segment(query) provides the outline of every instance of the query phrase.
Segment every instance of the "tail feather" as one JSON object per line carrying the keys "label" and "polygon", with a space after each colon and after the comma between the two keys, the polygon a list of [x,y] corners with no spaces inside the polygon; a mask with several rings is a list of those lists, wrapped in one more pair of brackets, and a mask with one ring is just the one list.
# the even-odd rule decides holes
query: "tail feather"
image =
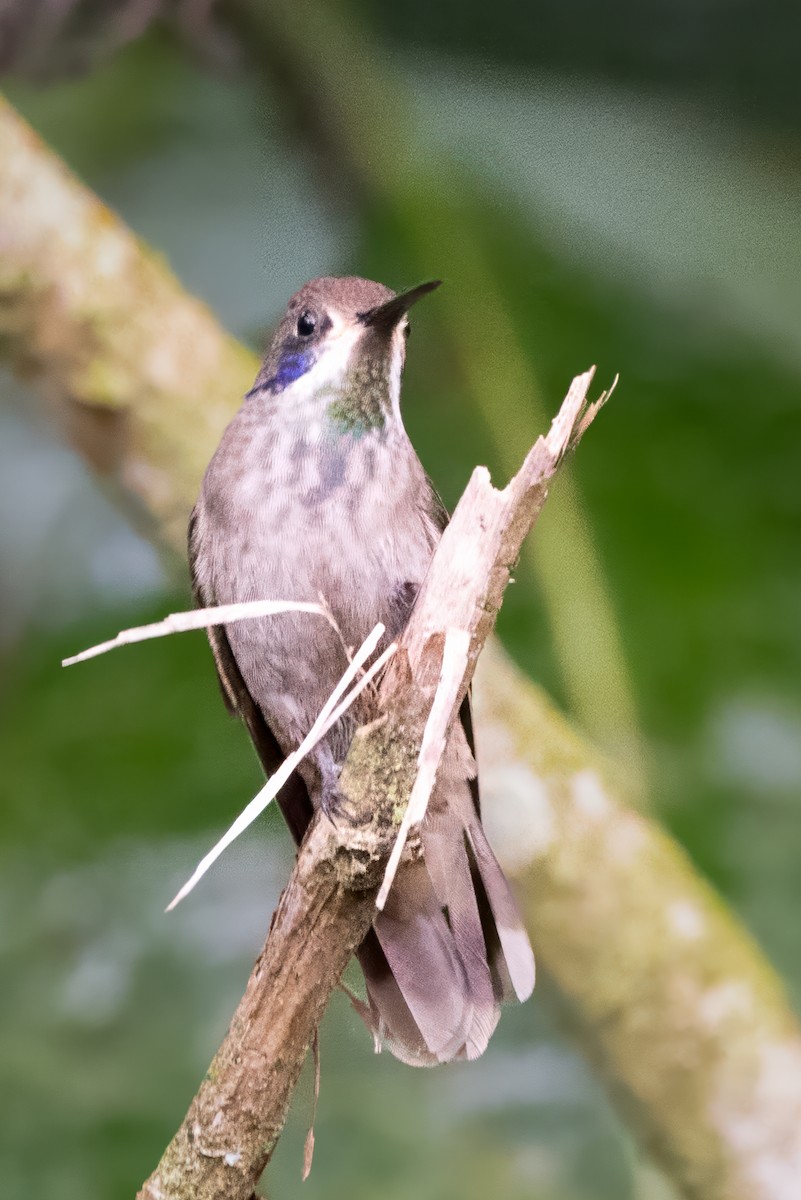
{"label": "tail feather", "polygon": [[500,944],[502,958],[517,999],[522,1002],[530,997],[535,983],[535,962],[529,939],[507,881],[490,846],[479,820],[474,820],[466,829],[466,836],[473,851]]}
{"label": "tail feather", "polygon": [[438,786],[422,830],[424,859],[403,864],[395,879],[384,911],[379,914],[359,953],[377,1033],[396,1057],[415,1066],[481,1056],[498,1021],[502,1001],[528,998],[534,986],[534,958],[509,886],[491,849],[470,798],[469,787],[463,782],[448,789],[448,804]]}
{"label": "tail feather", "polygon": [[377,1051],[384,1042],[395,1056],[410,1066],[434,1066],[440,1061],[429,1049],[394,977],[375,931],[371,929],[358,951],[358,958],[367,984],[368,1006],[366,1013],[362,1008],[358,1009],[374,1036]]}
{"label": "tail feather", "polygon": [[397,877],[385,907],[374,923],[374,929],[395,981],[429,1051],[440,1061],[449,1061],[458,1051],[472,1020],[472,1003],[463,965],[423,860],[404,864]]}
{"label": "tail feather", "polygon": [[459,825],[453,821],[448,813],[434,815],[423,827],[423,841],[426,863],[439,901],[446,913],[450,931],[464,969],[465,978],[473,1009],[472,1019],[466,1033],[462,1056],[472,1060],[482,1054],[498,1022],[500,1014],[499,999],[493,985],[486,940],[473,873]]}

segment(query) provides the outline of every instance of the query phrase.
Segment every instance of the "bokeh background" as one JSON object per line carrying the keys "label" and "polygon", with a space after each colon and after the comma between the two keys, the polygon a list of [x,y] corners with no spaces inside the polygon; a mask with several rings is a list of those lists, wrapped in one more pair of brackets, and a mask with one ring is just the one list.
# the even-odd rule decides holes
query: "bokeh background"
{"label": "bokeh background", "polygon": [[[649,803],[756,936],[798,1002],[801,997],[801,99],[798,9],[780,0],[630,4],[628,0],[371,4],[275,6],[289,15],[281,37],[267,36],[258,3],[158,5],[61,5],[63,20],[0,24],[5,94],[85,181],[159,251],[233,332],[257,347],[297,286],[316,274],[361,272],[398,288],[437,275],[446,285],[416,310],[403,403],[411,435],[446,501],[454,503],[477,461],[504,480],[556,408],[572,375],[597,362],[602,385],[621,373],[618,391],[555,491],[504,607],[499,632],[519,662],[642,784]],[[217,834],[260,784],[245,734],[224,715],[203,635],[168,638],[62,672],[63,655],[189,603],[184,569],[137,536],[20,384],[0,374],[0,952],[1,1187],[7,1200],[130,1196],[155,1163],[227,1026],[292,858],[288,836],[274,814],[234,848],[175,915],[162,908]],[[570,1041],[546,983],[530,1005],[508,1014],[483,1061],[422,1074],[379,1057],[343,999],[335,996],[322,1032],[322,1086],[310,1196],[666,1200],[671,1188],[643,1161]],[[296,1194],[313,1085],[306,1076],[268,1178],[272,1197]]]}

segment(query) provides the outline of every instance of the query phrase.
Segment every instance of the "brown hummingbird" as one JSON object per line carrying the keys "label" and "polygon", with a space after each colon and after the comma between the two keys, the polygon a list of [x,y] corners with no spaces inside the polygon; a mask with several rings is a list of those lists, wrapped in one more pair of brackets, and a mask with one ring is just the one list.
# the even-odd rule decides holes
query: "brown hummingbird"
{"label": "brown hummingbird", "polygon": [[[310,613],[290,613],[214,627],[209,635],[226,704],[244,721],[268,775],[300,744],[348,664],[347,648],[358,646],[380,620],[386,628],[384,645],[401,633],[448,517],[404,429],[399,405],[411,305],[438,285],[433,281],[397,295],[381,284],[354,277],[311,280],[292,297],[251,391],[225,432],[206,473],[190,523],[189,550],[195,596],[203,607],[260,599],[318,601],[322,595],[339,628]],[[468,699],[448,742],[421,833],[423,857],[401,865],[384,908],[358,951],[375,1031],[396,1057],[417,1066],[480,1056],[498,1020],[502,1001],[528,998],[534,984],[534,958],[516,906],[481,824]],[[364,712],[354,705],[302,763],[277,799],[298,844],[317,808],[335,816],[339,772]]]}

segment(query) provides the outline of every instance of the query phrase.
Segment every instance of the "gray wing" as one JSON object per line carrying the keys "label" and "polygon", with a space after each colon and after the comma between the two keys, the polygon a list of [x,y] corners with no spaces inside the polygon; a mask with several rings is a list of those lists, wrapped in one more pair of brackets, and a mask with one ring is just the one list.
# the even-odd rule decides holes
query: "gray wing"
{"label": "gray wing", "polygon": [[[261,710],[252,698],[239,669],[223,625],[206,629],[214,658],[221,690],[228,711],[244,722],[266,775],[271,776],[281,765],[285,758]],[[296,771],[280,791],[277,799],[285,820],[296,842],[300,843],[310,822],[313,811],[306,786]],[[188,553],[193,596],[198,607],[207,607],[215,604],[215,598],[204,593],[195,569],[197,549],[195,542],[196,515],[193,509],[189,524]]]}

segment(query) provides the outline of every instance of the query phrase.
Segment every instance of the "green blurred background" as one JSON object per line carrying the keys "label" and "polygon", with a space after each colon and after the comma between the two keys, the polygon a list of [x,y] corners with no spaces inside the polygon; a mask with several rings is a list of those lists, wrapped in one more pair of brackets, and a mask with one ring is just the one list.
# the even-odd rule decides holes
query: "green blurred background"
{"label": "green blurred background", "polygon": [[[516,657],[587,730],[647,783],[648,802],[758,938],[797,1002],[801,996],[801,400],[801,89],[797,64],[799,10],[783,3],[503,3],[410,3],[293,8],[280,40],[265,36],[259,4],[221,4],[218,24],[204,25],[199,5],[112,50],[113,15],[94,39],[77,20],[41,56],[6,56],[8,97],[88,184],[156,248],[231,330],[257,347],[295,289],[314,274],[361,272],[398,288],[437,275],[447,284],[416,311],[403,401],[410,433],[447,502],[454,503],[477,461],[505,480],[556,408],[573,374],[597,362],[601,386],[620,372],[619,389],[554,494],[503,610],[499,631]],[[3,1194],[9,1200],[130,1196],[158,1159],[228,1022],[292,858],[288,835],[273,814],[228,854],[188,902],[168,918],[161,910],[204,850],[260,784],[245,734],[225,716],[201,634],[143,645],[62,673],[62,656],[189,602],[184,572],[133,533],[79,461],[56,441],[32,396],[0,375],[0,830],[0,1088],[7,1101],[0,1127]],[[373,1050],[344,1001],[335,996],[323,1029],[316,1162],[305,1196],[663,1200],[671,1191],[643,1162],[570,1042],[546,983],[527,1007],[509,1013],[481,1062],[415,1073]],[[268,1178],[271,1197],[295,1195],[312,1092],[306,1077]]]}

